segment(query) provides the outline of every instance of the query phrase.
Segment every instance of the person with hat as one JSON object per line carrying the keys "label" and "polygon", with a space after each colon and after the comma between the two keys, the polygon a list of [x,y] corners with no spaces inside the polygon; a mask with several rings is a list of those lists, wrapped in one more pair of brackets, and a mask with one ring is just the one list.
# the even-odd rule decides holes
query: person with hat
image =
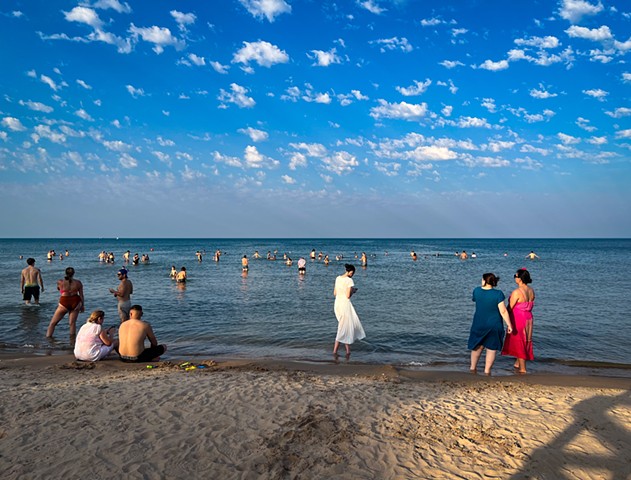
{"label": "person with hat", "polygon": [[133,284],[127,277],[128,272],[126,268],[121,268],[117,273],[120,283],[117,289],[108,289],[118,300],[118,307],[117,307],[121,323],[129,319],[131,304],[131,295],[133,292]]}

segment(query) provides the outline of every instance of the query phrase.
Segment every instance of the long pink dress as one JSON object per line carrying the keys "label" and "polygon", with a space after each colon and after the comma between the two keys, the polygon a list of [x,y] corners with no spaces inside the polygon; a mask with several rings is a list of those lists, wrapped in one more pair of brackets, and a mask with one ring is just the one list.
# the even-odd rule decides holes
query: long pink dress
{"label": "long pink dress", "polygon": [[530,360],[534,360],[533,347],[532,342],[527,342],[526,325],[533,320],[532,310],[534,306],[534,302],[519,302],[509,311],[513,328],[512,334],[507,334],[504,343],[502,350],[502,355],[509,355],[521,359]]}

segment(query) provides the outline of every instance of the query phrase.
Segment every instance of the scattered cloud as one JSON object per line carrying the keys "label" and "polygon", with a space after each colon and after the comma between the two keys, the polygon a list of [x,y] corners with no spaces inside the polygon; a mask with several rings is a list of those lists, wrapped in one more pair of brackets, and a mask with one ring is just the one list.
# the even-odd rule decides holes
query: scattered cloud
{"label": "scattered cloud", "polygon": [[271,23],[280,15],[285,13],[289,14],[292,10],[291,6],[283,0],[239,0],[242,5],[246,8],[248,12],[256,18],[262,19],[265,18]]}

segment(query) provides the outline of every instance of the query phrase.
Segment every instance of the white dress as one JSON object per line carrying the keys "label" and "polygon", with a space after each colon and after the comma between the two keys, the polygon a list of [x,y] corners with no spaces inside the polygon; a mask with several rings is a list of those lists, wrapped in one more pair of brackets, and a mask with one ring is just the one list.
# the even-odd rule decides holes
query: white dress
{"label": "white dress", "polygon": [[356,340],[362,339],[366,336],[358,316],[350,300],[346,295],[347,290],[355,285],[353,280],[345,275],[336,277],[335,288],[336,294],[334,306],[334,311],[338,321],[338,327],[336,341],[346,344],[351,344]]}

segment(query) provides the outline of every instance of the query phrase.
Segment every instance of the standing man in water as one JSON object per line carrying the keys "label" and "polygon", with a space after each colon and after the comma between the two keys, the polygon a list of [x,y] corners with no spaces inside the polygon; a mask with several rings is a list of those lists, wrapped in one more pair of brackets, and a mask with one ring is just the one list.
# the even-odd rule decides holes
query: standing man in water
{"label": "standing man in water", "polygon": [[129,319],[131,304],[130,296],[133,292],[133,285],[127,276],[128,271],[124,268],[123,268],[118,271],[117,275],[120,283],[117,289],[108,289],[118,300],[118,311],[121,323]]}
{"label": "standing man in water", "polygon": [[34,304],[39,306],[40,287],[41,285],[41,292],[44,292],[44,285],[40,269],[35,267],[35,258],[27,258],[27,267],[22,270],[20,284],[24,300],[26,305],[30,304],[32,297],[34,300]]}

